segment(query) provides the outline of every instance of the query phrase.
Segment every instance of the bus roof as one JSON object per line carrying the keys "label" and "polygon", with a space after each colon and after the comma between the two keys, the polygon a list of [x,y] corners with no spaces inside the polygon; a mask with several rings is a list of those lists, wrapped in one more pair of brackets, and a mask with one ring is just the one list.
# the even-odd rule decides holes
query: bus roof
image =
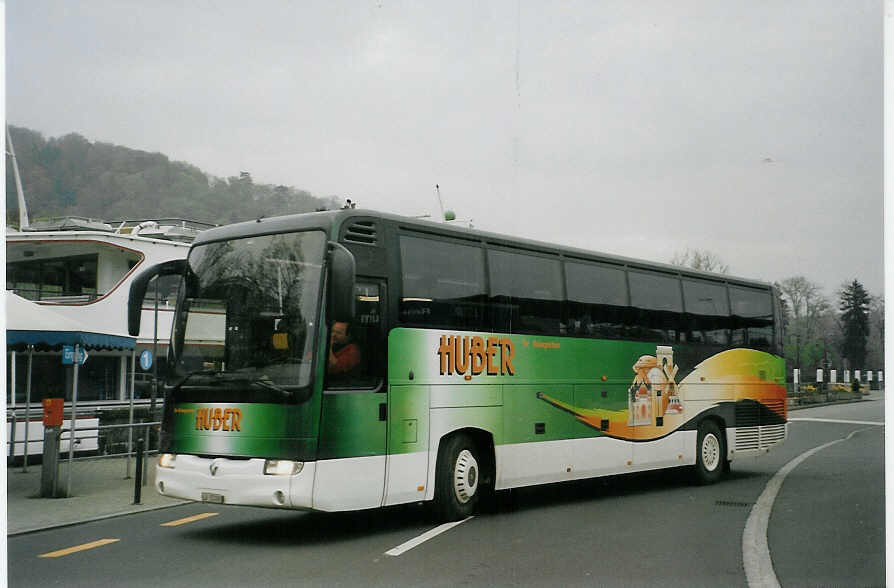
{"label": "bus roof", "polygon": [[622,256],[474,229],[367,209],[341,209],[263,218],[209,229],[199,234],[193,245],[238,238],[299,230],[320,229],[335,234],[341,225],[351,219],[380,219],[391,222],[402,228],[463,239],[472,240],[612,264],[619,264],[631,267],[679,274],[683,276],[714,280],[761,288],[772,288],[771,283],[724,274],[691,269],[686,267]]}

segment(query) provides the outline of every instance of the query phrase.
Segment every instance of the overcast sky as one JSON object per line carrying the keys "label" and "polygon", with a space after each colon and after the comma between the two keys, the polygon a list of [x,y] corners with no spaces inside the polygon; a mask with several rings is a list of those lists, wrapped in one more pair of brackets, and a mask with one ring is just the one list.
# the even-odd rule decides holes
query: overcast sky
{"label": "overcast sky", "polygon": [[436,182],[446,206],[479,228],[663,262],[686,247],[712,250],[731,266],[732,274],[772,281],[801,274],[823,285],[830,296],[844,280],[859,279],[875,294],[883,291],[883,18],[881,2],[801,1],[607,2],[400,2],[389,0],[330,2],[54,2],[32,0],[7,3],[7,121],[56,137],[73,131],[92,139],[162,153],[224,178],[248,170],[257,182],[287,184],[323,196],[351,197],[365,207],[408,215],[437,214]]}

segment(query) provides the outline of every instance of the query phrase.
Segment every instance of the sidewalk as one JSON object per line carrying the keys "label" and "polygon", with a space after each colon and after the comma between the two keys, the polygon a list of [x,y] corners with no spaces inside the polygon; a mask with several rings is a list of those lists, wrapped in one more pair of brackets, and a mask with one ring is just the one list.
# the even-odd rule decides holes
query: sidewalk
{"label": "sidewalk", "polygon": [[[146,459],[147,484],[141,488],[141,504],[133,505],[135,461],[131,461],[131,478],[126,478],[126,459],[118,458],[74,461],[72,472],[71,498],[40,498],[41,464],[29,465],[27,473],[23,473],[21,466],[7,468],[7,534],[12,535],[149,510],[171,507],[185,502],[161,496],[154,487],[156,457],[152,456]],[[67,460],[60,464],[59,488],[65,488],[67,483],[68,465]]]}

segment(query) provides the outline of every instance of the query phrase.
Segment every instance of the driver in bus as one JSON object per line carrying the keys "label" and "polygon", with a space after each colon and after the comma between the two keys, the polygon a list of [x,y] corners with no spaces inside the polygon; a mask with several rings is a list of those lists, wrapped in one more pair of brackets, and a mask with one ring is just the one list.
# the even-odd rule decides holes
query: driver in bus
{"label": "driver in bus", "polygon": [[358,368],[361,362],[362,358],[360,350],[357,344],[353,342],[348,323],[344,322],[336,322],[332,325],[328,365],[328,373],[331,375],[350,375]]}

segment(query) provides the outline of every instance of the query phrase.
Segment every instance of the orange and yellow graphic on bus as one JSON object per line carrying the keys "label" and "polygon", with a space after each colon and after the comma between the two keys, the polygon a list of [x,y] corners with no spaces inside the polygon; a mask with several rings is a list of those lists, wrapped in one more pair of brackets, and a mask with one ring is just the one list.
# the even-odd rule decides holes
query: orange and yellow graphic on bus
{"label": "orange and yellow graphic on bus", "polygon": [[610,436],[623,439],[649,440],[665,436],[692,420],[695,415],[686,410],[686,397],[695,397],[707,401],[708,406],[744,401],[756,401],[766,406],[783,407],[778,419],[784,421],[785,388],[781,378],[782,370],[780,359],[763,352],[747,349],[733,349],[715,355],[701,362],[679,384],[675,380],[679,369],[673,362],[673,349],[668,346],[657,346],[656,355],[641,355],[632,366],[634,376],[628,392],[628,405],[626,410],[584,409],[559,400],[546,393],[538,393],[539,398],[571,414],[581,422]]}

